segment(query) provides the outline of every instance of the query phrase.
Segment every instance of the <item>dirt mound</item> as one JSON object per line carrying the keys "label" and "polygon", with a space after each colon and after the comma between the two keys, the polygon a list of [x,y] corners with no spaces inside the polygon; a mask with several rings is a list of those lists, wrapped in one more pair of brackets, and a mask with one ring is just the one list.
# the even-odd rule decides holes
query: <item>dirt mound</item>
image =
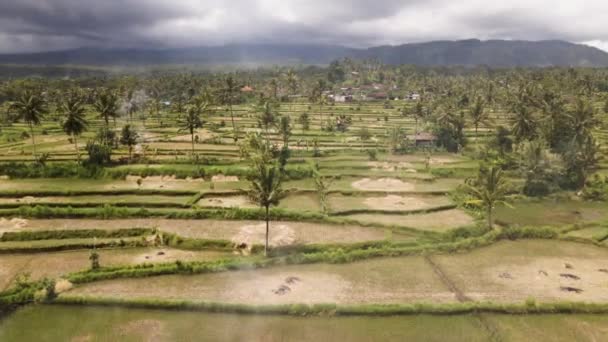
{"label": "dirt mound", "polygon": [[[249,225],[241,227],[238,233],[232,237],[231,241],[237,248],[250,251],[253,245],[263,245],[265,242],[266,223],[256,225]],[[272,224],[271,222],[269,230],[269,245],[274,247],[292,245],[296,240],[296,235],[294,230],[288,226],[283,224]]]}
{"label": "dirt mound", "polygon": [[375,179],[365,178],[352,183],[351,186],[356,189],[360,190],[371,191],[414,191],[414,184],[404,182],[398,179],[390,178],[385,178]]}
{"label": "dirt mound", "polygon": [[396,211],[417,210],[425,208],[429,206],[427,202],[418,197],[408,196],[389,195],[385,197],[373,197],[367,198],[364,202],[365,205],[372,209],[379,210],[392,210]]}
{"label": "dirt mound", "polygon": [[240,179],[236,176],[235,176],[216,175],[212,177],[212,182],[238,182],[239,180]]}
{"label": "dirt mound", "polygon": [[200,200],[198,204],[199,206],[210,207],[233,208],[235,207],[244,208],[252,208],[256,206],[245,196],[231,196],[229,197],[214,197],[204,198]]}

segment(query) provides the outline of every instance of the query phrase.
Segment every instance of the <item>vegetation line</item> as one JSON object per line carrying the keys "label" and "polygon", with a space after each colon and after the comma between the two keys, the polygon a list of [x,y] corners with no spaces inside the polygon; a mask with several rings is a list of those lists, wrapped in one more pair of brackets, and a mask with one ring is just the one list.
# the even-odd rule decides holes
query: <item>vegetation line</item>
{"label": "vegetation line", "polygon": [[539,303],[528,301],[524,303],[506,304],[490,302],[478,302],[433,304],[423,303],[401,304],[366,304],[362,305],[316,304],[255,305],[207,302],[182,301],[151,299],[126,299],[74,296],[63,295],[45,304],[58,305],[97,306],[149,309],[241,314],[270,315],[288,315],[301,316],[305,315],[358,316],[382,316],[427,314],[428,315],[453,315],[486,313],[518,315],[539,314],[608,314],[608,304],[597,304],[581,302],[555,302]]}

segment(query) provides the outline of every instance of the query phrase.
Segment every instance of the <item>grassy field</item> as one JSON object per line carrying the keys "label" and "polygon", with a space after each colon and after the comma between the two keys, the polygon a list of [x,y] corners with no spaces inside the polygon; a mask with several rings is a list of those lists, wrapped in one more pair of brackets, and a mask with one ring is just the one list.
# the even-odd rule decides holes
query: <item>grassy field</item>
{"label": "grassy field", "polygon": [[[8,342],[27,341],[107,341],[111,340],[134,341],[214,340],[231,341],[302,341],[306,340],[387,341],[489,341],[492,335],[480,322],[478,317],[470,315],[454,316],[433,316],[423,315],[415,316],[371,318],[367,317],[307,317],[251,316],[94,307],[34,306],[22,309],[0,323],[0,340]],[[484,315],[484,321],[492,326],[496,335],[503,341],[522,342],[526,341],[587,342],[602,340],[608,328],[608,318],[601,315],[536,315],[530,316]]]}
{"label": "grassy field", "polygon": [[[454,296],[435,274],[422,257],[408,257],[371,260],[342,265],[333,265],[323,264],[277,267],[269,269],[189,276],[163,276],[144,279],[117,280],[107,281],[84,285],[66,293],[67,297],[81,295],[90,296],[128,298],[138,298],[189,299],[197,301],[214,301],[234,303],[260,304],[313,303],[339,303],[344,304],[367,303],[393,303],[418,302],[427,300],[435,302],[450,302],[455,300]],[[272,292],[285,284],[291,289],[282,296]],[[299,278],[292,285],[285,282],[289,277]]]}

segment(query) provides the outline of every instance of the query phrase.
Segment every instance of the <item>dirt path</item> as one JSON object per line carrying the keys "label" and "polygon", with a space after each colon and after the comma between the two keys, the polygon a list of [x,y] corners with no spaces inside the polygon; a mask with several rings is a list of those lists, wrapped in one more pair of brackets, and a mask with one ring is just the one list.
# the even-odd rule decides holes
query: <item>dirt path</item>
{"label": "dirt path", "polygon": [[[454,293],[456,297],[459,302],[470,302],[473,300],[466,296],[446,274],[437,263],[434,262],[431,257],[427,255],[424,258],[434,272],[448,289]],[[498,330],[498,327],[487,319],[483,314],[479,313],[474,313],[473,315],[478,321],[481,326],[486,330],[490,337],[491,341],[499,342],[503,340]]]}

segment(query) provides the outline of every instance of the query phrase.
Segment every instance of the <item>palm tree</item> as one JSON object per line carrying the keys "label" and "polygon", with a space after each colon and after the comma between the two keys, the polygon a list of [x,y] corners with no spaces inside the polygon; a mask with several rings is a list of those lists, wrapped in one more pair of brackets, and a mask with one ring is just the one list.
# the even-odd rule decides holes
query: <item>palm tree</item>
{"label": "palm tree", "polygon": [[9,110],[14,110],[19,118],[20,119],[27,123],[29,127],[33,145],[33,158],[36,159],[36,144],[35,140],[34,127],[40,124],[43,117],[48,112],[44,98],[40,95],[28,90],[22,92],[18,99],[10,105]]}
{"label": "palm tree", "polygon": [[235,143],[238,142],[238,137],[236,124],[234,118],[233,105],[236,97],[240,89],[240,87],[236,82],[232,76],[229,76],[225,79],[223,87],[220,90],[220,98],[223,103],[228,105],[231,117],[231,121],[233,128],[233,138]]}
{"label": "palm tree", "polygon": [[269,130],[271,126],[275,125],[277,119],[279,104],[273,100],[269,99],[261,98],[259,103],[254,109],[257,114],[257,119],[260,126],[265,130],[266,137],[268,140]]}
{"label": "palm tree", "polygon": [[[293,69],[289,69],[285,74],[285,79],[290,95],[295,96],[297,92],[299,80],[297,75]],[[292,104],[290,100],[290,112],[294,111],[293,110],[293,102]]]}
{"label": "palm tree", "polygon": [[487,113],[484,109],[484,104],[483,100],[481,96],[479,96],[471,108],[469,112],[475,129],[475,135],[477,142],[479,138],[478,135],[478,128],[480,124],[486,124],[489,118]]}
{"label": "palm tree", "polygon": [[524,140],[530,140],[535,138],[537,134],[537,123],[532,112],[529,107],[522,103],[519,103],[514,106],[513,111],[515,115],[513,122],[512,132],[516,139],[518,143]]}
{"label": "palm tree", "polygon": [[269,228],[269,220],[270,222],[269,208],[274,205],[274,206],[278,205],[281,199],[285,197],[285,193],[282,187],[282,179],[280,169],[275,163],[271,164],[259,161],[255,161],[253,167],[254,173],[250,178],[250,188],[248,192],[249,198],[265,210],[265,218],[266,226],[264,255],[268,256]]}
{"label": "palm tree", "polygon": [[289,116],[285,115],[280,117],[278,126],[278,130],[282,137],[283,141],[283,146],[288,148],[289,144],[289,140],[292,134],[291,119]]}
{"label": "palm tree", "polygon": [[415,121],[415,134],[417,137],[418,133],[418,122],[419,120],[424,118],[425,117],[424,106],[422,102],[423,101],[417,101],[416,105],[411,113]]}
{"label": "palm tree", "polygon": [[600,121],[595,117],[595,110],[590,102],[587,99],[577,98],[575,106],[570,116],[572,120],[572,125],[573,139],[580,143],[584,142],[587,136],[590,136],[593,129],[598,125]]}
{"label": "palm tree", "polygon": [[501,169],[496,166],[492,166],[487,169],[480,168],[477,179],[473,180],[468,180],[465,185],[465,190],[472,199],[468,201],[468,203],[482,207],[486,210],[489,229],[493,229],[493,211],[498,204],[506,204],[505,200],[510,186],[504,177]]}
{"label": "palm tree", "polygon": [[121,134],[120,143],[128,147],[129,155],[129,163],[132,159],[132,154],[133,146],[135,146],[139,137],[138,133],[133,129],[132,128],[130,124],[128,124],[122,128]]}
{"label": "palm tree", "polygon": [[78,147],[77,137],[87,130],[88,126],[88,122],[85,116],[85,110],[83,98],[75,93],[73,93],[64,98],[63,100],[59,105],[59,111],[65,115],[65,118],[62,124],[62,128],[66,134],[72,137],[77,155],[77,161],[80,165],[81,160],[80,151]]}
{"label": "palm tree", "polygon": [[194,135],[195,131],[203,126],[203,122],[201,118],[201,115],[208,110],[209,104],[202,96],[198,96],[193,98],[192,103],[188,106],[186,110],[186,115],[179,122],[181,126],[180,130],[189,132],[191,136],[192,151],[192,155],[194,158],[195,150],[195,144]]}
{"label": "palm tree", "polygon": [[110,118],[114,119],[114,123],[115,122],[119,109],[119,100],[117,94],[114,92],[109,90],[105,90],[99,93],[93,105],[99,116],[103,118],[105,122],[105,128],[109,130],[109,122]]}

